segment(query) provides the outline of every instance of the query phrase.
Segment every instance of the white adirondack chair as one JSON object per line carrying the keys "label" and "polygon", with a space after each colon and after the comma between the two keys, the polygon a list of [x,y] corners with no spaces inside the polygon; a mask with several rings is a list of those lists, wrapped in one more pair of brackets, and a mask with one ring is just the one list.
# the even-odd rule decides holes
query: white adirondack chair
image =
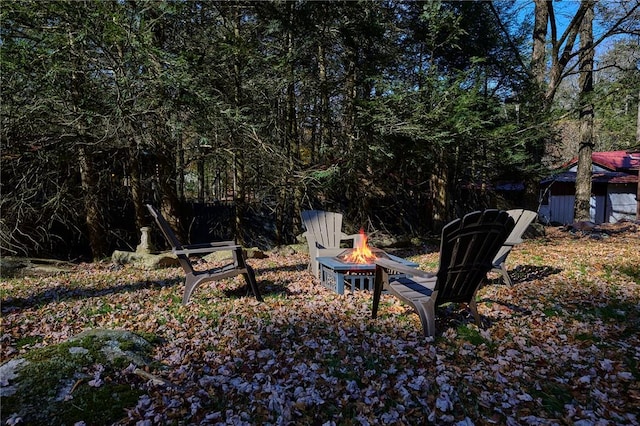
{"label": "white adirondack chair", "polygon": [[319,265],[316,259],[319,257],[330,256],[335,256],[341,253],[345,248],[340,247],[342,242],[352,240],[351,246],[354,247],[360,243],[361,237],[359,234],[348,235],[342,231],[342,223],[343,215],[339,213],[316,210],[306,210],[301,212],[302,223],[306,231],[303,234],[308,243],[310,259],[309,264],[309,269],[316,278],[319,278]]}
{"label": "white adirondack chair", "polygon": [[493,261],[493,267],[492,272],[496,272],[501,274],[504,282],[509,286],[513,285],[512,281],[508,273],[505,262],[513,247],[523,242],[522,237],[531,223],[536,219],[537,213],[533,211],[522,209],[513,209],[506,212],[515,220],[515,226],[505,242],[498,252]]}

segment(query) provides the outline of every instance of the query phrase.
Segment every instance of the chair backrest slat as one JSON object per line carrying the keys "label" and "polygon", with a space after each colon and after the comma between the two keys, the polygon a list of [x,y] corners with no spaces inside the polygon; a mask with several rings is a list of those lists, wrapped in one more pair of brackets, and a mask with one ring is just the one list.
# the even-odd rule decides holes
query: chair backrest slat
{"label": "chair backrest slat", "polygon": [[492,267],[492,261],[498,251],[513,228],[514,220],[504,211],[491,209],[469,213],[461,219],[455,220],[446,225],[442,232],[440,255],[440,264],[436,288],[438,292],[436,305],[448,302],[468,302],[473,296],[478,286]]}
{"label": "chair backrest slat", "polygon": [[307,210],[301,212],[303,224],[308,233],[321,248],[330,248],[339,247],[342,234],[342,214],[333,212],[329,212],[318,210]]}
{"label": "chair backrest slat", "polygon": [[537,213],[533,211],[524,209],[513,209],[506,212],[515,220],[515,226],[509,235],[506,240],[509,244],[504,245],[500,248],[493,261],[494,266],[497,266],[504,262],[510,253],[514,245],[523,242],[522,237],[530,225],[537,217]]}
{"label": "chair backrest slat", "polygon": [[524,233],[525,233],[529,226],[537,216],[537,213],[533,211],[524,209],[513,209],[506,212],[514,219],[515,225],[512,231],[508,237],[506,241],[521,241]]}
{"label": "chair backrest slat", "polygon": [[161,231],[173,249],[178,250],[182,249],[182,246],[180,242],[167,221],[152,205],[148,204],[146,206],[150,213],[153,217],[158,225]]}
{"label": "chair backrest slat", "polygon": [[[182,250],[183,247],[167,221],[152,205],[148,204],[146,206],[152,216],[155,220],[165,238],[174,250]],[[185,273],[194,273],[194,269],[188,257],[184,254],[176,254],[177,258]]]}

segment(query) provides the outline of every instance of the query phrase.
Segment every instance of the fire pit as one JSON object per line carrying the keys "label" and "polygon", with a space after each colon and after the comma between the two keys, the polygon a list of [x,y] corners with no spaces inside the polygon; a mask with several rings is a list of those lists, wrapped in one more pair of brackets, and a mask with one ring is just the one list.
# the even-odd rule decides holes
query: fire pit
{"label": "fire pit", "polygon": [[335,257],[346,263],[372,263],[378,258],[382,258],[389,259],[389,255],[381,249],[373,248],[369,248],[370,257],[365,257],[365,262],[359,262],[355,260],[362,258],[357,248],[353,249],[347,249]]}
{"label": "fire pit", "polygon": [[[352,293],[357,290],[373,290],[374,286],[375,272],[375,259],[380,258],[390,259],[416,268],[418,264],[387,253],[382,250],[375,248],[371,248],[367,246],[367,238],[361,229],[361,242],[358,246],[351,249],[346,249],[341,253],[333,257],[317,257],[320,268],[320,281],[323,286],[340,294],[344,294],[346,283]],[[400,278],[406,276],[403,274],[392,275],[393,278]]]}

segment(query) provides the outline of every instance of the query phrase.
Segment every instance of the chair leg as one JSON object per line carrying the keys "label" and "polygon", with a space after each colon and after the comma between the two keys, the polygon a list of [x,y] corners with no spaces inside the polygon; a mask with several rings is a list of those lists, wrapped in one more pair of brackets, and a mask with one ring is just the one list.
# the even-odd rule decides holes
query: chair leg
{"label": "chair leg", "polygon": [[309,255],[310,253],[310,261],[309,268],[312,274],[315,279],[319,279],[321,278],[320,273],[320,268],[318,260],[317,262],[317,257],[319,257],[318,247],[314,247],[316,248],[311,249]]}
{"label": "chair leg", "polygon": [[250,287],[256,299],[262,303],[263,299],[259,291],[256,280],[254,271],[251,266],[245,264],[246,271],[248,272],[243,274],[245,280]]}
{"label": "chair leg", "polygon": [[201,283],[201,279],[197,278],[194,274],[187,274],[185,278],[185,288],[183,296],[182,304],[187,305],[193,292],[197,286]]}
{"label": "chair leg", "polygon": [[319,265],[315,258],[310,260],[310,270],[315,279],[320,277],[319,272]]}
{"label": "chair leg", "polygon": [[242,274],[246,282],[251,289],[255,297],[259,301],[263,301],[262,297],[259,291],[255,277],[255,274],[252,268],[247,264],[242,251],[242,248],[239,248],[233,252],[234,263],[236,268],[242,269],[246,269],[247,272]]}
{"label": "chair leg", "polygon": [[511,279],[508,273],[505,268],[505,270],[503,270],[503,279],[506,285],[511,287],[513,284]]}
{"label": "chair leg", "polygon": [[472,299],[469,303],[469,307],[471,312],[478,327],[482,328],[482,322],[477,310],[477,304],[475,300],[475,293]]}
{"label": "chair leg", "polygon": [[415,304],[414,307],[418,314],[422,323],[423,331],[425,337],[435,337],[436,328],[435,327],[435,299],[437,294],[431,296],[428,300],[421,302]]}
{"label": "chair leg", "polygon": [[504,283],[508,286],[513,286],[513,284],[511,279],[507,271],[506,267],[504,263],[501,263],[499,269],[503,279]]}
{"label": "chair leg", "polygon": [[383,268],[379,266],[376,266],[375,276],[374,281],[374,289],[372,311],[372,319],[376,318],[382,291],[386,281],[388,284],[388,272]]}

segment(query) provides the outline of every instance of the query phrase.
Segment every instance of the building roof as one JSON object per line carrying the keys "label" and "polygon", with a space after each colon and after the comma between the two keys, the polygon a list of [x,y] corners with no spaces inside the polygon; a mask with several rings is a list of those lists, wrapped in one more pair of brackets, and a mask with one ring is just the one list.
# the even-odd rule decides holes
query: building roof
{"label": "building roof", "polygon": [[[640,152],[634,152],[621,150],[619,151],[593,152],[592,155],[592,162],[597,165],[611,171],[627,171],[640,169]],[[569,167],[578,163],[578,157],[575,157],[564,165],[565,167]]]}
{"label": "building roof", "polygon": [[[608,183],[615,184],[634,183],[638,182],[638,176],[622,172],[592,172],[592,183]],[[562,182],[575,183],[577,172],[569,172],[564,172],[548,177],[541,181],[542,186],[556,182]]]}

